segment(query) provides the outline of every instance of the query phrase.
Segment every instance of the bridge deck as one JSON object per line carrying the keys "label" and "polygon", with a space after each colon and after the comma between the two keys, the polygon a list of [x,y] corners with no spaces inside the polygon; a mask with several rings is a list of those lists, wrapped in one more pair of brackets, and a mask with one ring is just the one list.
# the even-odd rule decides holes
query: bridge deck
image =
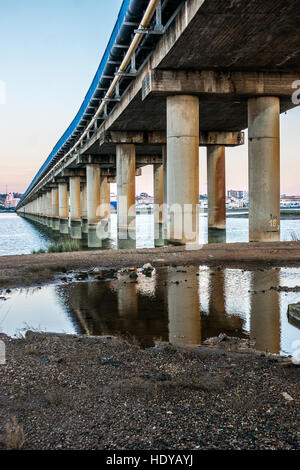
{"label": "bridge deck", "polygon": [[[183,3],[176,17],[160,40],[148,61],[119,103],[115,107],[99,130],[81,147],[76,149],[76,153],[83,155],[115,155],[115,144],[99,143],[102,132],[115,130],[138,131],[166,131],[166,94],[151,94],[143,101],[143,82],[150,70],[168,71],[221,71],[226,73],[230,80],[230,74],[236,71],[245,73],[264,72],[291,73],[291,80],[281,99],[281,113],[296,106],[291,101],[293,77],[300,79],[300,36],[298,31],[300,16],[300,2],[296,0],[265,0],[190,0]],[[239,131],[248,127],[247,106],[248,95],[239,95],[234,92],[227,94],[209,94],[201,93],[200,106],[200,131]],[[137,146],[137,155],[161,155],[160,145],[152,145],[146,143],[142,146]],[[74,153],[64,159],[63,153],[60,159],[65,161],[55,175],[64,167],[79,165]],[[198,94],[196,87],[191,94]],[[47,183],[47,177],[42,184]]]}

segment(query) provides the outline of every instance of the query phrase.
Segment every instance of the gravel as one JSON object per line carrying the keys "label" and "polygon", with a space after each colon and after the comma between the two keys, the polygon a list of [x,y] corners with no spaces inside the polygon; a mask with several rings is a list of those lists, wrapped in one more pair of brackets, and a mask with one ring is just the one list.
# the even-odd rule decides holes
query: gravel
{"label": "gravel", "polygon": [[150,349],[143,349],[120,338],[73,336],[28,332],[25,338],[15,339],[0,335],[7,348],[7,364],[0,366],[0,448],[47,449],[171,450],[200,449],[300,449],[299,420],[299,401],[300,368],[292,364],[290,359],[253,351],[246,340],[229,339],[224,335],[210,341],[206,346],[182,347],[161,343]]}

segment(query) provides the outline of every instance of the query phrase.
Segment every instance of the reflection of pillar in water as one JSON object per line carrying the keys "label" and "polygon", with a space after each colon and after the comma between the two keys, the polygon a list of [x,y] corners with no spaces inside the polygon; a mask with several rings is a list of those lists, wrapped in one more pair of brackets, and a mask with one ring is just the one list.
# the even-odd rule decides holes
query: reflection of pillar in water
{"label": "reflection of pillar in water", "polygon": [[[135,283],[131,283],[126,276],[121,276],[123,277],[119,280],[118,291],[118,307],[119,315],[123,317],[128,316],[132,317],[133,315],[135,318],[138,314],[138,305],[137,290],[137,286]],[[126,284],[123,282],[126,281]]]}
{"label": "reflection of pillar in water", "polygon": [[209,310],[210,314],[219,316],[217,317],[226,315],[225,302],[225,285],[224,272],[223,270],[219,270],[215,268],[211,268],[210,284],[210,288],[209,290],[210,294],[209,303]]}
{"label": "reflection of pillar in water", "polygon": [[[169,270],[168,277],[167,291],[169,322],[169,341],[174,344],[201,344],[201,322],[200,311],[199,292],[198,279],[195,275],[199,272],[197,267],[193,267],[188,269],[188,273],[179,273],[174,270]],[[187,278],[188,282],[184,282]]]}
{"label": "reflection of pillar in water", "polygon": [[208,228],[208,242],[209,244],[220,243],[226,243],[226,230],[222,230],[210,228]]}
{"label": "reflection of pillar in water", "polygon": [[215,268],[211,268],[210,272],[209,291],[209,315],[205,320],[205,337],[212,337],[217,336],[221,333],[225,333],[231,336],[242,336],[242,332],[244,320],[240,316],[227,314],[226,310],[225,271]]}
{"label": "reflection of pillar in water", "polygon": [[[268,290],[270,287],[279,285],[279,271],[275,270],[263,271],[255,271],[252,273],[251,286],[251,313],[250,330],[251,338],[256,340],[256,344],[255,348],[262,351],[269,351],[276,354],[280,353],[281,335],[280,312],[280,301],[279,292],[272,290]],[[260,292],[263,290],[267,291],[264,293]],[[253,292],[259,292],[256,294]]]}

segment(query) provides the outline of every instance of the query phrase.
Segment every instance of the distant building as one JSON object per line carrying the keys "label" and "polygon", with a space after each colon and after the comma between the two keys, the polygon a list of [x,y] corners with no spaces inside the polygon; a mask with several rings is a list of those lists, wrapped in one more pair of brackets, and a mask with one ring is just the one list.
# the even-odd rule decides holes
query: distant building
{"label": "distant building", "polygon": [[247,192],[246,191],[238,190],[229,190],[227,193],[227,197],[229,198],[242,199],[247,196]]}
{"label": "distant building", "polygon": [[20,198],[19,197],[15,197],[14,193],[10,193],[6,195],[4,203],[4,207],[7,209],[16,208],[20,200]]}

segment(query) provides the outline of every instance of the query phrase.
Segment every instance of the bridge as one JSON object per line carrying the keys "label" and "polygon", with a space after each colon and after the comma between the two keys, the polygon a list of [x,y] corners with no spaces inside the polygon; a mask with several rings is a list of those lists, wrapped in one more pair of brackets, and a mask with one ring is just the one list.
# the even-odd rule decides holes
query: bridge
{"label": "bridge", "polygon": [[110,183],[117,182],[118,204],[118,233],[120,239],[135,239],[135,178],[144,165],[153,165],[155,208],[154,212],[156,246],[163,244],[165,239],[178,243],[198,243],[199,166],[199,146],[207,147],[208,227],[211,232],[223,233],[226,228],[225,164],[226,148],[244,144],[244,129],[249,128],[249,241],[280,241],[280,115],[298,105],[292,98],[300,87],[300,37],[298,31],[300,16],[300,3],[296,0],[174,0],[124,0],[108,45],[90,88],[78,113],[30,184],[17,208],[18,213],[50,227],[77,240],[87,233],[89,247],[99,247],[108,232]]}

